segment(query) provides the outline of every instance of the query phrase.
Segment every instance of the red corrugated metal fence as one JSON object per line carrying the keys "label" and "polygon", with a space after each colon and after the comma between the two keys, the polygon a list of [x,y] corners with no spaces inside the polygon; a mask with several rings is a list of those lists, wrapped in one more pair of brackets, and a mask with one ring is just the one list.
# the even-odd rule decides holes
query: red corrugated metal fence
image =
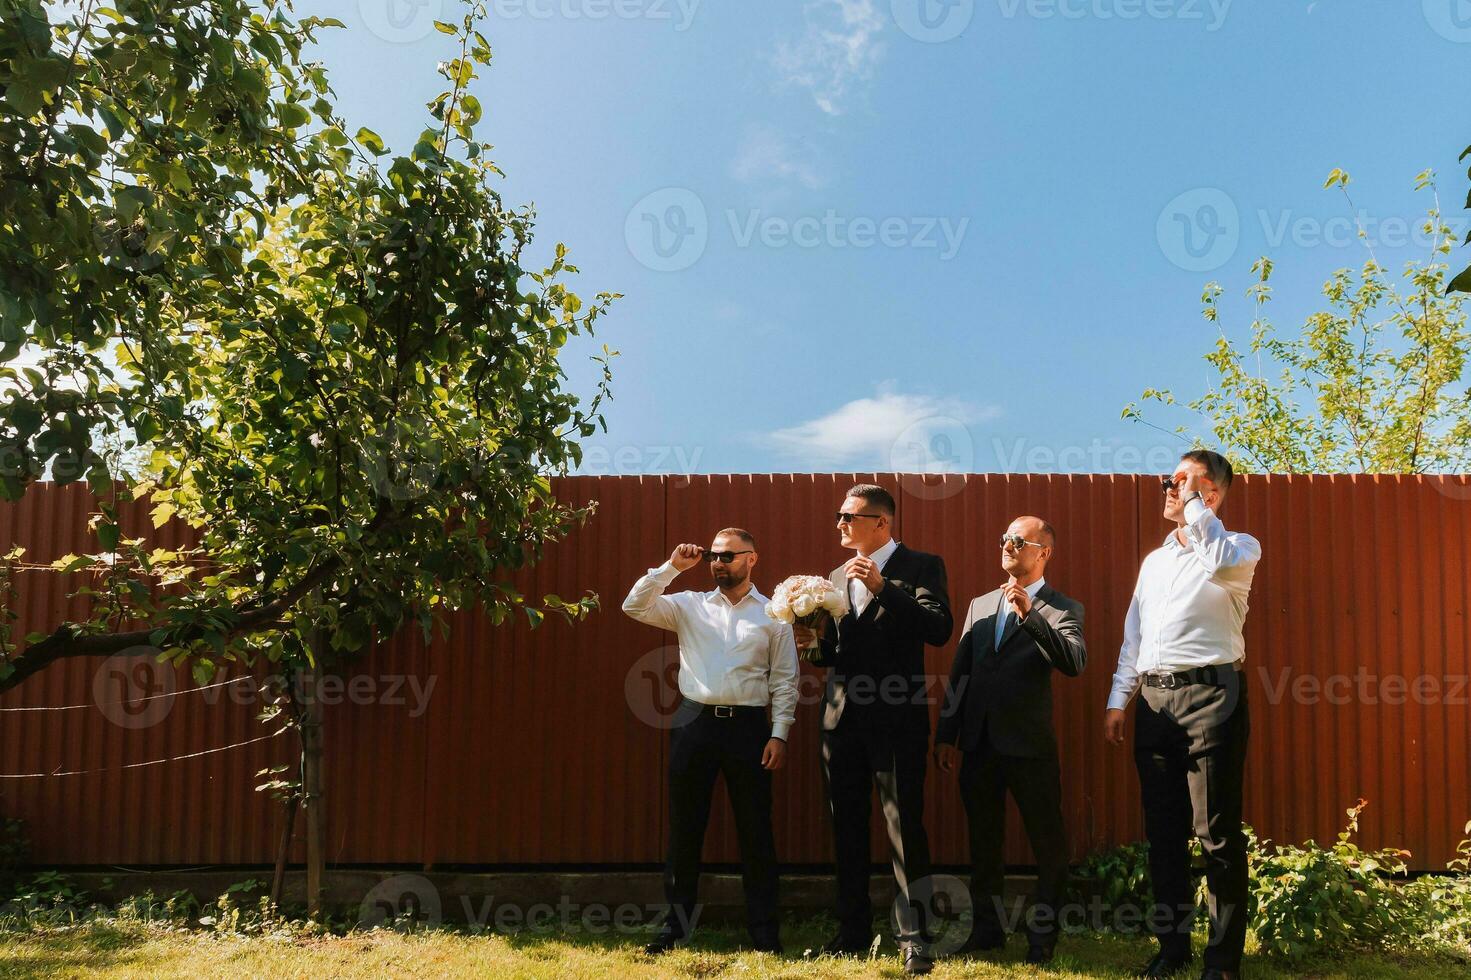
{"label": "red corrugated metal fence", "polygon": [[[1165,538],[1156,478],[1127,476],[915,476],[828,474],[563,479],[556,486],[563,499],[600,502],[594,518],[523,578],[526,594],[599,592],[604,608],[585,624],[493,627],[477,614],[458,615],[451,639],[426,648],[414,630],[374,649],[327,711],[330,859],[337,863],[438,865],[646,864],[661,861],[665,824],[665,719],[672,704],[673,637],[627,620],[618,605],[634,579],[683,540],[704,542],[726,524],[748,527],[761,545],[756,582],[766,592],[787,573],[824,573],[843,559],[830,516],[853,481],[874,480],[900,491],[900,539],[946,558],[958,620],[968,600],[1000,582],[995,538],[1018,513],[1042,515],[1060,532],[1048,582],[1085,603],[1090,665],[1082,678],[1055,680],[1067,816],[1073,854],[1142,836],[1137,784],[1128,752],[1102,743],[1101,718],[1138,563]],[[1471,628],[1467,622],[1471,487],[1466,477],[1250,477],[1234,488],[1224,517],[1264,545],[1247,630],[1253,721],[1246,813],[1262,837],[1331,840],[1357,797],[1371,800],[1360,826],[1367,844],[1409,848],[1417,868],[1443,867],[1471,814]],[[167,695],[169,681],[145,666],[61,663],[0,698],[0,707],[84,705],[73,711],[0,713],[0,774],[104,769],[93,775],[0,781],[0,812],[28,820],[38,861],[52,865],[264,864],[273,860],[281,809],[254,788],[258,769],[296,760],[291,737],[179,762],[126,770],[124,766],[241,742],[264,733],[255,705],[231,687],[196,693],[185,671],[171,677],[176,694],[125,710],[113,703],[145,689]],[[784,862],[811,866],[830,860],[830,839],[817,759],[818,671],[804,666],[802,706],[775,792],[778,845]],[[93,549],[85,519],[93,504],[83,488],[42,485],[16,505],[0,506],[0,547],[20,542],[33,562]],[[963,816],[953,780],[931,770],[927,817],[937,861],[959,865],[967,859]],[[22,574],[19,632],[48,629],[77,608],[64,597],[78,582],[35,570]],[[737,842],[722,797],[706,841],[709,860],[735,861]],[[927,657],[937,700],[958,637]],[[1006,852],[1013,863],[1031,863],[1018,821],[1012,819]],[[125,530],[149,528],[143,507],[124,508]],[[708,588],[702,568],[682,576],[677,588]]]}

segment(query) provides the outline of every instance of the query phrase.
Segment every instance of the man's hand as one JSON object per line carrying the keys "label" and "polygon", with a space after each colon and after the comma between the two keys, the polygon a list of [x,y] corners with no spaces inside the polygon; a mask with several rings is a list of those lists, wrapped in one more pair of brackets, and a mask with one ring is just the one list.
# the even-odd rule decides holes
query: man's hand
{"label": "man's hand", "polygon": [[1016,614],[1018,621],[1025,620],[1032,609],[1032,601],[1025,588],[1017,584],[1013,577],[1003,588],[1004,599],[1011,607]]}
{"label": "man's hand", "polygon": [[1121,709],[1108,709],[1105,714],[1104,725],[1104,737],[1107,742],[1114,745],[1120,745],[1124,742],[1125,722],[1125,711]]}
{"label": "man's hand", "polygon": [[884,586],[884,581],[877,564],[867,557],[856,557],[847,562],[846,573],[846,580],[858,579],[862,582],[872,595],[877,596]]}
{"label": "man's hand", "polygon": [[672,551],[670,557],[670,562],[677,571],[682,572],[699,563],[703,557],[704,549],[698,545],[690,544],[680,544]]}
{"label": "man's hand", "polygon": [[817,632],[807,627],[799,625],[792,626],[795,644],[799,650],[804,650],[809,649],[817,644],[818,640],[818,636]]}
{"label": "man's hand", "polygon": [[762,755],[762,767],[768,770],[774,770],[779,769],[784,765],[786,744],[783,739],[772,737],[767,742]]}
{"label": "man's hand", "polygon": [[935,753],[936,762],[941,770],[946,773],[953,772],[960,759],[961,754],[957,747],[951,744],[940,744],[936,746]]}

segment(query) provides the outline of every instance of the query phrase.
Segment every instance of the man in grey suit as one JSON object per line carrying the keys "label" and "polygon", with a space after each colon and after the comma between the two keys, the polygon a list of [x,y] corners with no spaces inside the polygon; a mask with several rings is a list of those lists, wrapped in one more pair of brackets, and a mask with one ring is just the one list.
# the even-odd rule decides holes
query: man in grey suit
{"label": "man in grey suit", "polygon": [[1052,525],[1036,517],[1019,517],[1001,537],[1001,564],[1009,579],[1003,586],[971,602],[956,655],[936,736],[936,758],[942,772],[953,772],[961,752],[960,788],[968,819],[973,874],[974,928],[964,951],[1000,949],[1007,939],[1001,921],[1006,794],[1009,790],[1019,807],[1038,867],[1037,889],[1028,919],[1028,963],[1043,964],[1052,961],[1057,935],[1057,905],[1066,882],[1068,863],[1062,807],[1058,750],[1052,722],[1052,673],[1079,676],[1086,664],[1082,605],[1045,583],[1044,570],[1057,540]]}

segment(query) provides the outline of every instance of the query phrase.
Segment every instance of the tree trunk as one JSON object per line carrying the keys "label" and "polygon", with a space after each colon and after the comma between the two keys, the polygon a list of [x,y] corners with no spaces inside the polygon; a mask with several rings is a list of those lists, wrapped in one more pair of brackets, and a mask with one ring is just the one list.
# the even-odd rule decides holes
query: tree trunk
{"label": "tree trunk", "polygon": [[282,836],[275,867],[269,899],[273,907],[279,908],[283,890],[285,872],[294,833],[296,815],[300,805],[300,793],[295,793],[287,804],[286,821]]}
{"label": "tree trunk", "polygon": [[309,917],[317,918],[321,911],[326,835],[324,797],[322,712],[320,685],[322,675],[320,645],[315,652],[315,663],[306,674],[306,695],[301,724],[302,758],[302,783],[301,802],[306,814],[307,848],[307,909]]}

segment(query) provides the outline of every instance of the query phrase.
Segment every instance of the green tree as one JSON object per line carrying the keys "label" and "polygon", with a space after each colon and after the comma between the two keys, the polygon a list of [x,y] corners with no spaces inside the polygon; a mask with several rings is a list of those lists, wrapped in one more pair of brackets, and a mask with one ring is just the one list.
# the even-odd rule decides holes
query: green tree
{"label": "green tree", "polygon": [[[14,500],[48,471],[58,483],[87,478],[102,499],[93,520],[98,552],[58,562],[58,570],[90,575],[91,616],[0,647],[0,691],[61,659],[153,648],[207,682],[224,660],[302,663],[355,650],[411,621],[428,634],[447,612],[479,604],[497,624],[519,609],[536,624],[547,611],[582,617],[596,597],[527,599],[509,577],[588,515],[553,498],[548,478],[579,461],[578,441],[600,424],[608,367],[589,407],[566,389],[559,355],[572,336],[590,332],[614,295],[585,304],[559,281],[574,270],[560,245],[547,269],[525,268],[534,215],[505,205],[491,183],[499,174],[474,132],[483,110],[469,86],[492,56],[471,4],[462,21],[437,25],[457,52],[438,66],[448,85],[429,105],[430,122],[409,155],[391,156],[371,130],[347,134],[322,67],[304,60],[316,32],[340,22],[291,18],[290,0],[119,0],[110,8],[90,0],[68,15],[36,0],[0,0],[0,366],[25,354],[33,364],[0,368],[0,492]],[[151,499],[156,526],[178,518],[199,531],[199,548],[177,553],[120,533],[115,506],[118,498]]]}
{"label": "green tree", "polygon": [[[1256,280],[1246,292],[1256,309],[1243,346],[1221,326],[1221,285],[1209,282],[1203,296],[1204,318],[1220,330],[1214,348],[1204,356],[1217,375],[1208,389],[1185,406],[1204,419],[1210,443],[1223,448],[1244,471],[1290,473],[1323,472],[1424,473],[1464,470],[1471,455],[1471,390],[1463,380],[1471,343],[1461,294],[1446,294],[1447,258],[1456,240],[1441,215],[1438,196],[1422,229],[1433,243],[1428,260],[1408,263],[1399,286],[1386,273],[1369,245],[1370,258],[1358,271],[1338,269],[1322,287],[1328,308],[1310,316],[1296,335],[1283,338],[1266,316],[1274,265],[1267,257],[1252,265]],[[1166,405],[1180,404],[1172,390],[1150,388],[1141,397]],[[1348,195],[1349,175],[1335,169],[1325,185]],[[1428,171],[1418,176],[1416,188],[1434,194],[1433,175]],[[1199,443],[1207,437],[1183,424],[1174,431]],[[1125,407],[1123,417],[1146,421],[1137,403]]]}

